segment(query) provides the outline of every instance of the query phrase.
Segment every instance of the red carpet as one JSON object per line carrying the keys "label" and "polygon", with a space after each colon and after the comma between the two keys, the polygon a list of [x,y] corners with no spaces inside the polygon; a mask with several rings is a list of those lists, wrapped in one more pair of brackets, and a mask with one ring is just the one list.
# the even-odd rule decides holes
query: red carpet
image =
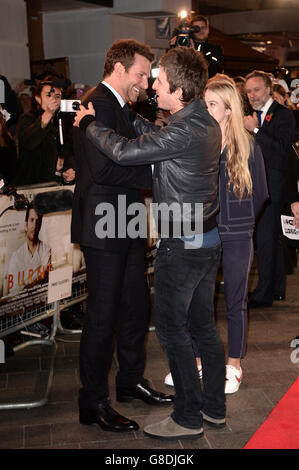
{"label": "red carpet", "polygon": [[259,428],[245,446],[244,449],[299,449],[299,378],[296,380],[288,391],[278,403],[265,421]]}

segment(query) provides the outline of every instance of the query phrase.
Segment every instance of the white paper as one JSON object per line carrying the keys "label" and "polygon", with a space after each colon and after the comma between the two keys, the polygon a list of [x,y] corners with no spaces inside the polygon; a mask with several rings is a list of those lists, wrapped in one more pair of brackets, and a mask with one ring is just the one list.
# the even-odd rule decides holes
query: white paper
{"label": "white paper", "polygon": [[294,217],[281,215],[281,221],[283,233],[286,237],[291,239],[298,240],[299,240],[299,229],[296,229],[294,225]]}
{"label": "white paper", "polygon": [[49,272],[48,295],[48,304],[62,299],[71,296],[72,290],[72,272],[73,268],[69,265],[62,267]]}

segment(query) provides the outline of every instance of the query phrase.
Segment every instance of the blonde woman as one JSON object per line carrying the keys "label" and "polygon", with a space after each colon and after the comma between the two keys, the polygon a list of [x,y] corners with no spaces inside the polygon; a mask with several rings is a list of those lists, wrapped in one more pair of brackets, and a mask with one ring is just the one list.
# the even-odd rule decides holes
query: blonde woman
{"label": "blonde woman", "polygon": [[255,221],[257,215],[268,195],[263,158],[259,147],[245,129],[243,121],[242,105],[235,84],[228,76],[219,74],[209,81],[205,90],[204,98],[209,112],[219,123],[222,133],[222,150],[220,162],[219,189],[220,211],[218,217],[218,225],[222,246],[222,265],[224,280],[224,286],[228,325],[228,359],[226,369],[226,378],[225,393],[233,393],[237,391],[242,380],[241,359],[246,351],[248,280],[253,257],[253,244],[252,239]]}
{"label": "blonde woman", "polygon": [[[209,112],[219,124],[222,132],[222,149],[220,161],[219,186],[219,193],[220,211],[218,215],[218,228],[222,246],[222,266],[228,325],[228,358],[226,368],[225,394],[238,392],[242,379],[241,359],[244,355],[246,350],[247,320],[248,280],[253,257],[253,244],[252,239],[256,216],[261,208],[268,195],[263,157],[260,149],[243,125],[243,114],[240,96],[233,80],[222,74],[218,74],[208,81],[204,94],[204,99]],[[193,347],[197,360],[199,374],[205,384],[205,363],[201,364],[200,358],[201,354],[200,345],[193,342]],[[172,385],[172,378],[169,373],[164,380],[167,385]]]}

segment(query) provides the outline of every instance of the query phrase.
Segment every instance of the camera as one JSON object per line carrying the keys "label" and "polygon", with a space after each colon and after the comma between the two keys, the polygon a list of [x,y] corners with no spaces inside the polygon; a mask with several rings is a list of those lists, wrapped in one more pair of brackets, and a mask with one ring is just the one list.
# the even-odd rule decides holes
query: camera
{"label": "camera", "polygon": [[187,23],[188,22],[184,22],[177,28],[176,33],[177,38],[176,41],[175,46],[179,46],[192,47],[191,40],[192,38],[193,40],[193,33],[197,33],[200,32],[200,28],[198,25],[192,26]]}
{"label": "camera", "polygon": [[67,112],[74,113],[80,109],[81,100],[69,100],[65,99],[67,100],[61,100],[60,112]]}
{"label": "camera", "polygon": [[176,42],[174,46],[175,47],[179,46],[192,47],[191,40],[192,39],[194,39],[192,34],[200,32],[200,28],[198,25],[192,26],[191,23],[191,19],[188,17],[186,12],[181,12],[179,16],[180,16],[180,24],[175,30],[172,36],[176,36]]}
{"label": "camera", "polygon": [[148,105],[152,106],[156,108],[158,107],[157,100],[157,94],[155,93],[147,99],[147,101]]}

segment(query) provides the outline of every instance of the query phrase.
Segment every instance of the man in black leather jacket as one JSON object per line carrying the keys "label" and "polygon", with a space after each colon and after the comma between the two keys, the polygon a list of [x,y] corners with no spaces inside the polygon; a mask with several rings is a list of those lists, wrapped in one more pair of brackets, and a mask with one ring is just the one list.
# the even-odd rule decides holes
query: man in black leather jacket
{"label": "man in black leather jacket", "polygon": [[[192,48],[178,47],[171,50],[161,58],[159,74],[153,86],[157,93],[158,107],[170,111],[171,116],[165,128],[159,128],[131,112],[131,120],[138,138],[131,140],[118,135],[87,114],[93,113],[92,104],[87,111],[83,106],[77,114],[75,125],[79,125],[91,142],[116,163],[123,165],[137,165],[154,164],[153,181],[153,201],[160,205],[164,203],[167,208],[179,207],[183,214],[180,220],[177,211],[160,211],[157,218],[160,237],[155,264],[155,322],[157,335],[167,354],[176,392],[173,413],[163,421],[145,427],[144,432],[147,436],[165,439],[196,438],[203,434],[202,424],[203,420],[218,426],[225,426],[225,403],[224,390],[225,370],[223,349],[215,326],[213,301],[215,282],[220,256],[220,243],[215,218],[218,209],[217,186],[221,145],[221,134],[219,126],[209,114],[201,98],[207,79],[207,65],[201,54]],[[197,338],[203,365],[203,394],[201,388],[190,336]],[[202,225],[197,223],[202,215]],[[187,227],[187,231],[179,231]]]}
{"label": "man in black leather jacket", "polygon": [[[145,279],[144,254],[145,240],[138,238],[130,238],[126,233],[116,236],[99,236],[97,227],[105,224],[104,212],[100,213],[102,207],[109,207],[113,210],[115,226],[121,225],[121,219],[128,206],[143,202],[141,190],[151,188],[151,169],[149,165],[141,166],[120,167],[108,158],[91,143],[79,128],[74,128],[74,146],[76,162],[76,184],[73,202],[71,233],[71,241],[80,245],[83,252],[86,265],[88,296],[80,345],[80,377],[82,385],[79,391],[79,404],[80,424],[97,424],[107,432],[127,432],[139,429],[138,423],[118,413],[109,403],[109,393],[108,378],[115,338],[117,348],[118,370],[115,378],[116,388],[116,399],[120,402],[130,402],[138,399],[152,406],[172,404],[173,397],[154,390],[144,376],[146,356],[145,351],[145,341],[148,319],[147,293]],[[150,69],[154,56],[149,47],[132,39],[123,39],[112,44],[106,55],[102,80],[82,103],[93,103],[97,119],[102,119],[107,127],[113,128],[118,134],[133,139],[136,135],[128,117],[127,101],[135,102],[142,90],[147,88]],[[125,201],[125,205],[119,208],[118,200]]]}

